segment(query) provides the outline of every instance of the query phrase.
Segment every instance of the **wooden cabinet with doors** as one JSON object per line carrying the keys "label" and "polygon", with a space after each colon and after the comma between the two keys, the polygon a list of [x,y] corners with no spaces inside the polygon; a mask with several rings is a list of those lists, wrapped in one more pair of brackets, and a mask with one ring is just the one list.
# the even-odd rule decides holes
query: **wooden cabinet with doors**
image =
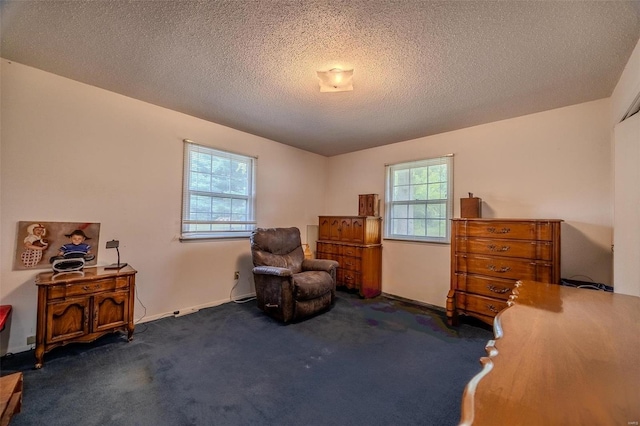
{"label": "wooden cabinet with doors", "polygon": [[36,343],[36,368],[42,368],[44,354],[59,346],[74,342],[90,342],[105,334],[121,330],[128,332],[128,340],[132,339],[134,328],[133,316],[135,295],[135,270],[128,265],[120,270],[108,269],[101,267],[85,268],[84,270],[65,273],[44,272],[38,275],[35,282],[38,287],[38,301]]}
{"label": "wooden cabinet with doors", "polygon": [[381,292],[381,258],[382,254],[381,235],[381,218],[369,216],[320,216],[317,246],[317,258],[322,259],[336,260],[339,264],[336,274],[337,285],[357,290],[362,297],[368,298],[378,296]]}

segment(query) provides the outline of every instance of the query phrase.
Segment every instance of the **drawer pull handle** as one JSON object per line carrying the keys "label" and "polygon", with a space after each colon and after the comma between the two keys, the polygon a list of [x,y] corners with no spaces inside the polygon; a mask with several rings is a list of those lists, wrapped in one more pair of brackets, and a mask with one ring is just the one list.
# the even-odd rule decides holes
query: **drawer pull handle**
{"label": "drawer pull handle", "polygon": [[506,227],[499,230],[494,227],[490,227],[486,229],[489,233],[506,234],[510,232],[510,228],[506,228]]}
{"label": "drawer pull handle", "polygon": [[488,265],[487,268],[491,271],[500,273],[504,273],[510,271],[511,269],[510,267],[506,266],[499,268],[498,268],[494,265]]}
{"label": "drawer pull handle", "polygon": [[506,287],[497,287],[493,285],[489,284],[488,286],[487,284],[487,289],[495,293],[502,294],[506,293],[510,291],[510,288]]}
{"label": "drawer pull handle", "polygon": [[96,284],[92,287],[88,285],[85,285],[81,288],[85,291],[95,290],[99,290],[100,288],[100,284]]}
{"label": "drawer pull handle", "polygon": [[487,307],[490,311],[494,313],[498,313],[500,311],[493,305],[487,305]]}
{"label": "drawer pull handle", "polygon": [[491,244],[486,247],[490,250],[488,251],[496,251],[505,252],[510,250],[510,246],[505,246],[499,247],[493,244]]}

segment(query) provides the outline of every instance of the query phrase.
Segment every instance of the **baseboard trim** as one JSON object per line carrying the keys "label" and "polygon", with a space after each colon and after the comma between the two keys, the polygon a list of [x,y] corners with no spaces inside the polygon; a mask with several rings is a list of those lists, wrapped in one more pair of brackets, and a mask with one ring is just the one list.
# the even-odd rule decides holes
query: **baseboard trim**
{"label": "baseboard trim", "polygon": [[418,301],[411,299],[409,299],[399,296],[383,292],[380,294],[385,297],[403,302],[409,304],[428,309],[437,311],[442,313],[446,313],[446,308]]}
{"label": "baseboard trim", "polygon": [[[256,296],[255,292],[237,296],[234,300],[226,299],[214,301],[203,304],[177,310],[181,312],[178,316],[186,315],[197,312],[201,309],[209,308],[232,302],[245,300]],[[406,298],[388,293],[382,292],[381,296],[409,304],[443,313],[446,313],[446,308]],[[139,318],[134,321],[135,324],[141,324],[167,317],[177,317],[174,313],[176,310],[171,311],[150,316],[146,316]],[[27,346],[22,346],[9,349],[6,354],[13,354],[35,349],[33,345],[29,345]]]}
{"label": "baseboard trim", "polygon": [[[217,306],[227,303],[233,302],[233,300],[228,299],[223,299],[189,307],[186,307],[167,312],[154,315],[150,316],[146,316],[139,318],[135,320],[135,324],[140,324],[156,320],[167,317],[178,317],[194,313],[200,310]],[[248,293],[248,294],[237,296],[234,300],[241,300],[253,297],[255,297],[255,293]],[[173,313],[177,311],[181,312],[177,316]]]}

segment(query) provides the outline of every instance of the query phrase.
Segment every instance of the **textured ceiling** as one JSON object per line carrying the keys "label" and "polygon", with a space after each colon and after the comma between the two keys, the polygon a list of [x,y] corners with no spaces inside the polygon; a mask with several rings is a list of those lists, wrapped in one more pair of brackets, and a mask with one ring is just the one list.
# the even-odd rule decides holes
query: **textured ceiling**
{"label": "textured ceiling", "polygon": [[[609,97],[640,35],[640,1],[505,1],[329,0],[285,1],[281,0],[189,1],[1,1],[1,54],[3,58],[316,153],[331,156],[578,103]],[[320,93],[315,71],[335,68],[354,69],[353,92]]]}

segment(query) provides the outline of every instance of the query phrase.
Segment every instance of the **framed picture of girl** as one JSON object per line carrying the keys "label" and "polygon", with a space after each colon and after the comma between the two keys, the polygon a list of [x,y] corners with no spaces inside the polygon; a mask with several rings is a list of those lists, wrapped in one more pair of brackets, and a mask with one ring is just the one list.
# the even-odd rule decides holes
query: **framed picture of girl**
{"label": "framed picture of girl", "polygon": [[54,260],[63,258],[73,252],[75,256],[82,256],[87,266],[96,265],[99,245],[99,239],[100,223],[60,222],[32,221],[20,221],[18,224],[15,255],[14,260],[14,270],[43,269],[51,268],[51,264]]}

